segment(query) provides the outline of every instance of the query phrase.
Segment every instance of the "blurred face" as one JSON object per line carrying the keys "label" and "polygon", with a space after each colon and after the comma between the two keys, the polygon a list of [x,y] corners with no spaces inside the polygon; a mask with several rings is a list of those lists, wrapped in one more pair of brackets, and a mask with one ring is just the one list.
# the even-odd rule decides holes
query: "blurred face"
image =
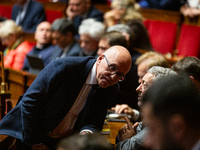
{"label": "blurred face", "polygon": [[63,48],[67,47],[69,43],[69,39],[68,34],[66,35],[61,34],[59,31],[54,31],[53,30],[52,35],[53,44],[58,45],[62,48]]}
{"label": "blurred face", "polygon": [[35,34],[35,38],[37,42],[37,44],[42,45],[49,43],[51,40],[51,27],[50,23],[46,22],[43,22],[39,24],[36,30]]}
{"label": "blurred face", "polygon": [[15,3],[18,5],[23,5],[28,1],[26,0],[15,0]]}
{"label": "blurred face", "polygon": [[87,9],[87,6],[85,0],[69,0],[68,7],[70,7],[71,12],[75,13],[76,15],[80,15],[85,13]]}
{"label": "blurred face", "polygon": [[[116,84],[122,77],[123,75],[124,77],[129,70],[130,68],[130,66],[125,66],[122,64],[120,59],[124,59],[120,57],[116,57],[106,56],[107,57],[105,58],[104,54],[101,54],[97,60],[97,81],[100,87],[105,88],[112,85]],[[107,60],[110,61],[109,62],[109,64],[114,66],[117,67],[117,73],[113,74],[112,74],[108,71],[108,67],[109,67]],[[106,60],[106,58],[108,59]]]}
{"label": "blurred face", "polygon": [[144,62],[139,63],[137,68],[137,72],[139,79],[138,78],[138,83],[141,84],[142,80],[142,79],[147,72],[148,70],[146,62],[142,61]]}
{"label": "blurred face", "polygon": [[140,106],[141,108],[142,104],[142,97],[145,91],[151,86],[153,81],[154,75],[150,73],[146,73],[144,77],[142,79],[141,84],[137,87],[136,91],[138,94],[138,106]]}
{"label": "blurred face", "polygon": [[[170,121],[164,121],[154,115],[152,109],[152,105],[150,104],[145,104],[142,109],[144,113],[144,118],[143,123],[148,127],[148,131],[146,136],[144,140],[144,146],[152,149],[153,150],[180,150],[184,148],[180,148],[179,142],[180,140],[181,139],[177,140],[176,139],[174,135],[175,134],[177,134],[172,130],[173,123],[170,123]],[[177,127],[176,125],[176,129],[177,131]],[[177,123],[178,122],[174,123],[177,124]]]}
{"label": "blurred face", "polygon": [[98,48],[98,41],[97,41],[92,38],[87,34],[81,34],[80,36],[81,44],[80,45],[83,50],[87,56],[88,55],[91,53],[94,53]]}
{"label": "blurred face", "polygon": [[109,48],[110,48],[110,46],[107,39],[102,39],[100,40],[98,46],[99,44],[98,48],[99,46],[97,53],[99,55],[103,53]]}
{"label": "blurred face", "polygon": [[11,34],[6,37],[1,38],[2,45],[3,45],[9,48],[10,49],[13,45],[17,39],[16,36],[17,35]]}

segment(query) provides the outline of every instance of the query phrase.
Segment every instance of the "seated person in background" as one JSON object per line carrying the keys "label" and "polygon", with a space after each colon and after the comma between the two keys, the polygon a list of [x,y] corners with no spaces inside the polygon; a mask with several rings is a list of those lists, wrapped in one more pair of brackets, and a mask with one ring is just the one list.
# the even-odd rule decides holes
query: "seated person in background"
{"label": "seated person in background", "polygon": [[153,49],[150,41],[148,32],[141,19],[132,19],[128,21],[126,22],[128,23],[126,23],[129,27],[131,31],[131,35],[132,35],[130,38],[130,47],[133,49],[138,51],[142,53],[149,51],[154,51],[154,49]]}
{"label": "seated person in background", "polygon": [[194,18],[196,16],[200,15],[200,1],[198,0],[185,0],[184,6],[183,4],[180,8],[180,11],[184,16]]}
{"label": "seated person in background", "polygon": [[141,19],[143,18],[139,11],[139,5],[134,1],[136,0],[112,0],[111,5],[111,10],[105,13],[104,16],[104,22],[107,28],[108,27],[109,27],[119,23],[124,23],[124,24],[129,20],[134,18],[137,19]]}
{"label": "seated person in background", "polygon": [[[42,22],[37,26],[35,34],[36,45],[27,55],[37,56],[38,57],[42,59],[44,66],[46,66],[51,60],[51,58],[52,52],[55,47],[55,46],[51,44],[51,24],[49,22],[45,21],[43,22]],[[30,71],[30,65],[27,58],[26,58],[24,62],[23,70],[28,71]]]}
{"label": "seated person in background", "polygon": [[[143,124],[143,122],[138,123],[138,122],[133,125],[133,128],[128,118],[125,118],[127,124],[124,125],[119,131],[119,133],[116,139],[117,144],[115,148],[117,150],[128,150],[137,149],[141,146],[142,146],[143,141],[147,132],[147,130]],[[142,108],[143,106],[143,96],[147,89],[151,87],[151,85],[155,83],[156,82],[160,82],[160,80],[163,80],[169,77],[170,76],[175,76],[176,74],[174,71],[168,68],[164,68],[159,66],[152,66],[154,67],[150,68],[143,78],[141,84],[137,87],[136,91],[138,92],[138,106]]]}
{"label": "seated person in background", "polygon": [[97,55],[99,55],[105,52],[106,50],[112,46],[117,45],[123,46],[123,47],[127,48],[127,41],[124,35],[121,33],[117,31],[110,31],[112,32],[108,32],[104,34],[101,38],[99,42],[98,47]]}
{"label": "seated person in background", "polygon": [[80,51],[79,56],[93,56],[97,55],[98,46],[100,38],[104,35],[105,31],[105,27],[103,23],[99,21],[97,21],[93,19],[85,19],[82,23],[79,28],[80,42],[81,42],[80,45],[82,49],[82,51]]}
{"label": "seated person in background", "polygon": [[17,25],[21,25],[24,32],[29,32],[34,33],[38,24],[41,22],[46,20],[45,11],[43,7],[39,2],[32,0],[15,0],[15,4],[12,9],[12,15],[11,19],[15,21]]}
{"label": "seated person in background", "polygon": [[[142,79],[149,69],[154,66],[159,66],[167,68],[169,67],[169,65],[167,61],[162,54],[161,54],[157,52],[147,52],[145,53],[139,57],[137,59],[135,63],[137,66],[137,74],[139,78],[138,81],[139,85],[140,84],[142,83]],[[131,109],[131,105],[125,104],[120,105],[118,104],[114,107],[110,109],[114,110],[116,114],[117,113],[119,114],[123,112],[124,113],[126,113],[130,115],[132,121],[136,121],[140,119],[140,113],[137,109],[133,107]],[[132,99],[132,103],[134,100],[135,99]]]}
{"label": "seated person in background", "polygon": [[28,150],[33,146],[38,148],[38,147],[46,145],[50,150],[54,150],[60,139],[68,136],[79,131],[80,134],[87,134],[95,132],[99,132],[102,130],[107,111],[108,105],[113,98],[117,95],[119,89],[117,82],[125,77],[131,66],[131,56],[127,49],[121,46],[114,46],[109,48],[106,52],[101,55],[97,59],[93,57],[64,57],[51,62],[43,69],[22,97],[21,96],[18,103],[0,122],[0,134],[9,135],[18,139],[17,142],[19,142],[18,146],[24,146],[26,150]]}
{"label": "seated person in background", "polygon": [[73,21],[73,25],[74,24],[77,31],[78,31],[78,29],[81,24],[82,20],[90,18],[92,18],[98,21],[103,21],[103,12],[102,12],[91,5],[91,0],[69,0],[67,9],[66,10],[66,15],[68,19]]}
{"label": "seated person in background", "polygon": [[184,78],[179,76],[174,76],[157,83],[153,84],[145,93],[143,97],[143,101],[144,121],[144,125],[148,127],[148,131],[144,141],[144,146],[153,150],[199,150],[200,148],[200,99],[199,92],[187,77]]}
{"label": "seated person in background", "polygon": [[138,2],[141,8],[145,8],[156,9],[161,9],[175,11],[179,11],[181,5],[180,1],[182,0],[141,0]]}
{"label": "seated person in background", "polygon": [[76,33],[75,27],[74,27],[73,23],[66,18],[58,18],[53,22],[51,26],[52,32],[52,36],[53,44],[57,45],[57,46],[54,50],[52,54],[51,60],[53,60],[57,58],[60,58],[68,56],[78,56],[81,50],[79,43],[75,40],[74,36]]}
{"label": "seated person in background", "polygon": [[96,133],[94,134],[89,134],[83,135],[75,134],[67,138],[62,139],[59,143],[57,147],[57,150],[113,150],[112,146],[111,145],[103,135]]}
{"label": "seated person in background", "polygon": [[23,32],[21,26],[16,25],[14,21],[12,20],[7,20],[3,22],[2,22],[0,26],[0,36],[2,44],[3,45],[7,47],[4,51],[4,66],[7,67],[18,70],[22,70],[22,69],[26,55],[27,53],[31,51],[32,47],[29,43],[30,42],[24,41],[23,34]]}
{"label": "seated person in background", "polygon": [[187,57],[186,57],[180,60],[173,65],[172,65],[171,69],[175,71],[179,74],[181,75],[186,74],[192,81],[197,88],[198,89],[200,90],[200,60],[198,58],[189,56]]}

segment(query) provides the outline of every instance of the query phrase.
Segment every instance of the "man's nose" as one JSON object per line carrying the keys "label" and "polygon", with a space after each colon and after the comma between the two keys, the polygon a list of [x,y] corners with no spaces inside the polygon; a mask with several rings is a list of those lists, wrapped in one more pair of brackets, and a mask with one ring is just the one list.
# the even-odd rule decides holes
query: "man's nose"
{"label": "man's nose", "polygon": [[136,92],[140,93],[139,92],[141,91],[142,85],[141,83],[136,89]]}

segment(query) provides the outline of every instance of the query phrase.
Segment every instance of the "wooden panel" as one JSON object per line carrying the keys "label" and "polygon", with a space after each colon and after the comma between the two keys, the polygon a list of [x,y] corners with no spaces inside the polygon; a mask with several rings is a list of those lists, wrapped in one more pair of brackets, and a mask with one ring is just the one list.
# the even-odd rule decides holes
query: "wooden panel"
{"label": "wooden panel", "polygon": [[[19,98],[19,96],[23,95],[27,89],[32,83],[36,77],[35,75],[27,73],[28,72],[23,71],[19,71],[8,68],[5,68],[5,81],[8,85],[8,88],[11,93],[11,99],[14,99],[15,100]],[[0,74],[0,82],[1,80],[2,74]],[[1,66],[0,68],[1,70]]]}

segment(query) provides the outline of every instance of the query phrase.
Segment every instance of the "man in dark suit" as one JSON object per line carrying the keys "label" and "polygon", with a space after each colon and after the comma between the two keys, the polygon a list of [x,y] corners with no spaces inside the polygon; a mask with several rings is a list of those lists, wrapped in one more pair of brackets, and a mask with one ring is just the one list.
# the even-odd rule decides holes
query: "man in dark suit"
{"label": "man in dark suit", "polygon": [[[103,21],[103,13],[99,10],[95,8],[95,7],[91,5],[91,0],[69,0],[67,9],[66,10],[66,14],[69,20],[72,20],[74,24],[77,31],[78,31],[78,29],[82,21],[82,20],[90,18],[92,18],[98,21]],[[78,36],[77,38],[79,38]]]}
{"label": "man in dark suit", "polygon": [[[45,67],[51,60],[52,53],[55,48],[55,47],[51,42],[51,24],[49,22],[45,21],[43,22],[42,22],[37,26],[35,34],[36,46],[34,46],[32,50],[26,55],[31,56],[33,56],[41,58],[44,65]],[[30,72],[35,74],[34,70],[33,71],[28,60],[26,56],[24,63],[23,70]],[[39,69],[38,71],[36,74],[39,73]]]}
{"label": "man in dark suit", "polygon": [[79,43],[75,40],[74,36],[76,33],[75,27],[74,27],[73,23],[66,18],[61,18],[57,19],[53,22],[51,28],[52,30],[52,34],[53,44],[57,45],[57,48],[55,48],[52,55],[51,60],[53,60],[57,58],[60,58],[68,56],[78,56],[81,50]]}
{"label": "man in dark suit", "polygon": [[15,4],[12,9],[12,14],[11,19],[15,21],[17,25],[21,25],[23,29],[23,31],[28,32],[34,33],[38,24],[41,22],[46,20],[45,11],[43,7],[39,2],[31,0],[15,0],[16,3]]}
{"label": "man in dark suit", "polygon": [[[93,57],[66,57],[53,61],[43,69],[15,107],[0,121],[0,134],[9,135],[18,139],[26,145],[22,144],[25,148],[27,150],[27,146],[38,146],[45,145],[50,149],[55,149],[55,146],[60,139],[76,132],[83,134],[92,133],[97,131],[101,131],[107,111],[107,108],[111,100],[117,95],[118,89],[118,84],[116,84],[119,80],[123,80],[130,68],[132,62],[130,54],[124,47],[118,46],[113,46],[104,53],[99,56],[97,60]],[[20,149],[24,149],[21,146]]]}

